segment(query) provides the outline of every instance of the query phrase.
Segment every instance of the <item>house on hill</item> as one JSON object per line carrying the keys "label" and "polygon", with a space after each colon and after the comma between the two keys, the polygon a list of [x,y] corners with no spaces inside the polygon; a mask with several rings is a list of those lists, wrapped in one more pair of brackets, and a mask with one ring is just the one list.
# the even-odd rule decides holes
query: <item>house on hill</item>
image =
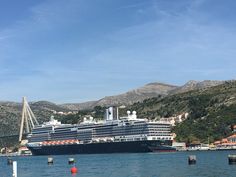
{"label": "house on hill", "polygon": [[236,149],[236,125],[232,126],[232,135],[229,136],[220,140],[221,141],[215,141],[214,144],[216,147],[216,148],[220,150],[221,149]]}

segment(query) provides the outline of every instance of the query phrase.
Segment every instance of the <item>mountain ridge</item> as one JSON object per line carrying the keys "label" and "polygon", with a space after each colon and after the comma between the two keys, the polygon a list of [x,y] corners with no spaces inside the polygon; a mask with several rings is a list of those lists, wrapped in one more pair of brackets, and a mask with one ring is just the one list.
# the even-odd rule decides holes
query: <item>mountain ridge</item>
{"label": "mountain ridge", "polygon": [[145,85],[141,87],[116,95],[110,96],[106,96],[98,100],[94,101],[90,101],[82,103],[75,103],[63,104],[61,105],[67,108],[72,108],[72,106],[75,110],[92,109],[97,106],[109,106],[128,105],[133,104],[133,103],[142,101],[145,99],[158,96],[161,95],[167,95],[170,90],[177,88],[178,87],[173,85],[157,82],[153,82]]}
{"label": "mountain ridge", "polygon": [[116,95],[110,96],[106,96],[98,100],[85,102],[81,103],[74,103],[62,104],[62,106],[75,110],[81,110],[92,109],[97,106],[118,106],[123,105],[127,106],[133,104],[137,102],[141,102],[146,99],[154,97],[157,97],[162,96],[160,97],[166,96],[170,94],[184,93],[185,92],[196,89],[202,89],[222,84],[226,81],[207,80],[201,81],[197,81],[191,80],[181,86],[177,86],[169,84],[164,83],[156,82],[149,83],[141,87]]}

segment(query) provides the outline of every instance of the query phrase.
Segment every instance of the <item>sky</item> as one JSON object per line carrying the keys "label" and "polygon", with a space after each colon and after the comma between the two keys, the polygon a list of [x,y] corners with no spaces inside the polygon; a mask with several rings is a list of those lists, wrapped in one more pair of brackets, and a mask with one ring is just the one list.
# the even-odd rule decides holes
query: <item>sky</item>
{"label": "sky", "polygon": [[106,0],[21,0],[0,0],[0,100],[20,102],[24,95],[31,101],[47,100],[57,103],[73,103],[99,99],[105,96],[116,95],[152,82],[161,82],[174,85],[182,85],[189,80],[226,80],[235,79],[236,75],[236,0],[230,0]]}

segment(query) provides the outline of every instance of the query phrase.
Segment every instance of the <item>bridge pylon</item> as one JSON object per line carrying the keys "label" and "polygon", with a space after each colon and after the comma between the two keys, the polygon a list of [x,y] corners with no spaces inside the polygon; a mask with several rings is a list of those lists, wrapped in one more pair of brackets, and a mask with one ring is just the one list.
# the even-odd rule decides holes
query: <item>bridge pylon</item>
{"label": "bridge pylon", "polygon": [[27,133],[26,134],[30,133],[32,129],[33,129],[35,125],[38,125],[38,122],[27,101],[25,96],[24,98],[23,96],[23,101],[22,114],[20,128],[19,138],[19,142],[23,141],[22,140],[23,133]]}

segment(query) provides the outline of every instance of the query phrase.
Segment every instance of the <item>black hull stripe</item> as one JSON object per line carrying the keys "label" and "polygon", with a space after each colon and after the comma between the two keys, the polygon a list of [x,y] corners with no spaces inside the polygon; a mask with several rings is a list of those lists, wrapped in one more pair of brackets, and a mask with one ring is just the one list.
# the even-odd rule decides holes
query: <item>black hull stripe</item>
{"label": "black hull stripe", "polygon": [[172,141],[164,140],[166,141],[162,141],[154,140],[150,141],[146,140],[148,141],[141,141],[119,142],[112,142],[100,143],[82,144],[62,145],[46,146],[32,147],[28,147],[31,151],[33,155],[54,155],[73,154],[90,154],[111,153],[137,153],[150,152],[175,151],[175,148],[172,147]]}

